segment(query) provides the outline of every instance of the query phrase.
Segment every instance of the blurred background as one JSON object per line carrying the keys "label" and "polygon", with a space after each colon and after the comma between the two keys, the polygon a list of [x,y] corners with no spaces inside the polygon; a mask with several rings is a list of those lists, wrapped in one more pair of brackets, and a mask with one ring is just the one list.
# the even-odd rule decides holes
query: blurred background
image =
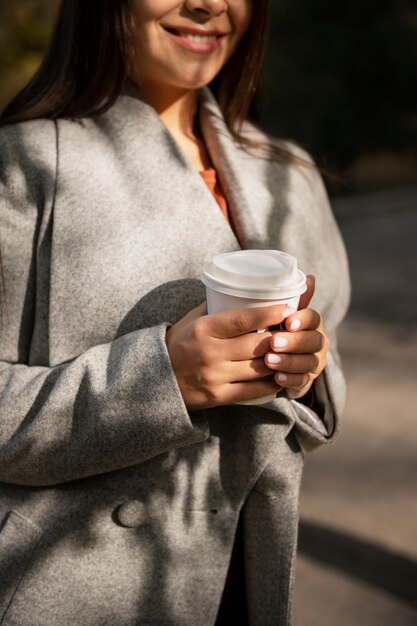
{"label": "blurred background", "polygon": [[[302,489],[300,539],[296,591],[296,626],[405,626],[417,624],[417,260],[416,248],[417,228],[417,8],[416,0],[387,0],[338,3],[333,0],[271,0],[269,37],[260,116],[264,126],[279,136],[294,139],[313,155],[320,165],[343,178],[341,183],[326,179],[335,215],[346,243],[352,274],[352,306],[339,332],[339,344],[349,384],[348,402],[343,431],[337,442],[308,456]],[[44,52],[57,4],[54,0],[0,0],[0,106],[8,101],[36,70]]]}

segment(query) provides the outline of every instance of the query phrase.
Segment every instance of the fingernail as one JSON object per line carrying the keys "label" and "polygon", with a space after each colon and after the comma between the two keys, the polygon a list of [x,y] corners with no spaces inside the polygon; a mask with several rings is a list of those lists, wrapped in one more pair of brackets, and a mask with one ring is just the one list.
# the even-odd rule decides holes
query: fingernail
{"label": "fingernail", "polygon": [[285,373],[281,373],[279,374],[278,375],[278,381],[283,382],[287,381],[288,377]]}
{"label": "fingernail", "polygon": [[296,309],[290,307],[286,307],[282,312],[282,316],[284,319],[295,313],[296,313]]}
{"label": "fingernail", "polygon": [[272,364],[278,364],[280,363],[282,359],[281,356],[280,356],[276,354],[269,354],[267,357],[268,362]]}
{"label": "fingernail", "polygon": [[281,336],[279,336],[275,338],[273,344],[275,349],[276,348],[281,348],[285,347],[288,343],[287,339]]}
{"label": "fingernail", "polygon": [[295,331],[299,329],[301,325],[301,321],[297,319],[295,320],[293,320],[290,325],[290,329]]}

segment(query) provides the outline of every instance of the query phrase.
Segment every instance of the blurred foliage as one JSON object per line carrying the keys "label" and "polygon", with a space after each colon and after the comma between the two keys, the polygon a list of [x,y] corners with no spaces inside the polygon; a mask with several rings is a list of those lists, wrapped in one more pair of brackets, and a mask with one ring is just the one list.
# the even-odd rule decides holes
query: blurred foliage
{"label": "blurred foliage", "polygon": [[[270,0],[270,32],[265,69],[261,119],[266,127],[278,135],[294,139],[315,155],[321,163],[342,173],[363,155],[383,150],[404,155],[417,148],[417,102],[414,85],[417,74],[417,0],[362,0],[344,3],[327,0]],[[58,0],[0,0],[0,103],[4,103],[26,83],[38,66],[46,46]]]}
{"label": "blurred foliage", "polygon": [[417,2],[413,0],[362,0],[350,2],[337,2],[329,0],[272,0],[270,12],[270,32],[264,81],[263,120],[267,127],[278,134],[294,138],[323,160],[330,160],[330,166],[343,169],[361,154],[381,150],[401,151],[417,147],[417,101],[416,97],[417,57]]}
{"label": "blurred foliage", "polygon": [[0,0],[0,103],[4,103],[12,97],[22,86],[26,84],[38,67],[47,44],[56,7],[58,2],[49,0]]}

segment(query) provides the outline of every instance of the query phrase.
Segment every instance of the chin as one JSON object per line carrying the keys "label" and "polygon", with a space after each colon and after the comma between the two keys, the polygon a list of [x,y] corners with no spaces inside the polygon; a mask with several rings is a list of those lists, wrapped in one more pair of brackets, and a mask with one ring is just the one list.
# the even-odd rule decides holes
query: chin
{"label": "chin", "polygon": [[202,71],[201,67],[194,69],[196,70],[189,69],[189,71],[183,72],[181,76],[176,77],[175,85],[183,89],[190,89],[188,90],[197,89],[203,87],[211,83],[221,70],[222,66],[213,70]]}
{"label": "chin", "polygon": [[197,79],[195,78],[186,81],[183,79],[182,81],[178,81],[175,86],[185,90],[194,90],[199,89],[208,85],[213,81],[217,73],[213,74],[208,75],[210,76],[205,76]]}

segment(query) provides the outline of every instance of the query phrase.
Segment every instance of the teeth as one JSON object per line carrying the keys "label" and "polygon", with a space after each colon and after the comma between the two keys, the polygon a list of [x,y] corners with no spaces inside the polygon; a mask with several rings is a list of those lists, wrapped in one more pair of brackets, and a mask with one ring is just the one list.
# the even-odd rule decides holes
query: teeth
{"label": "teeth", "polygon": [[186,38],[191,41],[198,42],[206,43],[215,41],[218,37],[215,35],[208,36],[204,35],[198,35],[180,32],[180,36]]}

